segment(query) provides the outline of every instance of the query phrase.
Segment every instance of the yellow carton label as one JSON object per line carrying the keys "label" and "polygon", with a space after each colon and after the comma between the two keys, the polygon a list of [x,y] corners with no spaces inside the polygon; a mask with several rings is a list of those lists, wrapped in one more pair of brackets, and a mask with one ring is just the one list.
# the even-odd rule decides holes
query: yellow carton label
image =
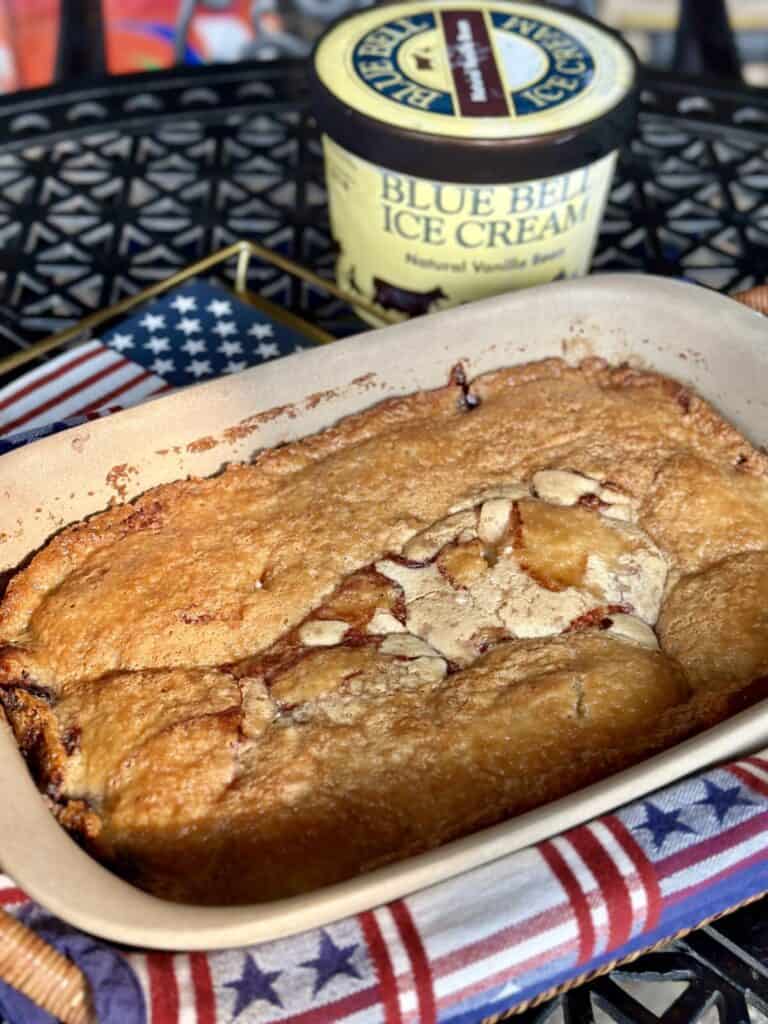
{"label": "yellow carton label", "polygon": [[341,286],[386,310],[413,316],[514,289],[587,273],[616,162],[616,152],[570,172],[542,179],[485,185],[435,181],[404,174],[364,161],[323,136],[332,233],[339,246],[337,280]]}

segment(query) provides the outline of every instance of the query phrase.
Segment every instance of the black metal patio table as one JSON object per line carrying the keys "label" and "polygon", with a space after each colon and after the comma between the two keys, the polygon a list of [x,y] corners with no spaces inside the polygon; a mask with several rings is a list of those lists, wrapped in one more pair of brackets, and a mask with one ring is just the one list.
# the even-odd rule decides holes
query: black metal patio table
{"label": "black metal patio table", "polygon": [[[335,253],[327,226],[320,147],[307,109],[304,65],[280,61],[85,80],[0,99],[0,357],[24,348],[242,238],[250,238],[330,277]],[[729,293],[768,279],[768,93],[742,85],[646,72],[638,130],[622,159],[606,213],[593,266],[594,271],[637,270],[683,278]],[[593,1019],[643,1024],[718,1019],[729,1024],[768,1019],[768,902],[767,898],[521,1016],[520,1021],[583,1023]],[[249,288],[339,336],[363,328],[350,309],[319,288],[255,259],[248,265]]]}

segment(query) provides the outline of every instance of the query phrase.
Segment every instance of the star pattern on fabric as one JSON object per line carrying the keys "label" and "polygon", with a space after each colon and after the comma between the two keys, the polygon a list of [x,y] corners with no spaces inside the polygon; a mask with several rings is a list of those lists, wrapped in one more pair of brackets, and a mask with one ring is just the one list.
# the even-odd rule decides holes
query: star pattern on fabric
{"label": "star pattern on fabric", "polygon": [[[235,373],[290,353],[312,347],[299,329],[271,320],[267,314],[231,296],[221,287],[203,280],[193,280],[152,301],[151,306],[138,310],[104,334],[103,343],[128,360],[162,377],[171,387],[182,387],[226,373]],[[105,377],[105,392],[114,387]]]}
{"label": "star pattern on fabric", "polygon": [[225,338],[231,334],[236,333],[237,327],[233,321],[219,320],[212,329],[213,333],[217,334],[220,338]]}
{"label": "star pattern on fabric", "polygon": [[191,356],[192,356],[205,352],[206,348],[205,342],[201,339],[188,338],[181,347],[183,351],[187,352]]}
{"label": "star pattern on fabric", "polygon": [[337,946],[329,934],[323,929],[320,939],[320,947],[317,957],[303,962],[299,965],[317,971],[313,995],[317,995],[326,984],[334,977],[341,974],[360,979],[361,975],[358,970],[350,960],[358,948],[357,943],[342,947]]}
{"label": "star pattern on fabric", "polygon": [[211,365],[209,360],[193,360],[187,365],[186,369],[196,377],[196,378],[202,376],[212,373]]}
{"label": "star pattern on fabric", "polygon": [[695,805],[710,806],[717,818],[718,824],[722,826],[729,812],[738,806],[754,806],[754,802],[746,798],[742,794],[741,787],[737,784],[730,787],[722,787],[707,778],[703,780],[707,795],[702,799],[694,802]]}
{"label": "star pattern on fabric", "polygon": [[147,313],[139,323],[143,327],[149,332],[165,328],[165,316],[161,314],[155,314]]}
{"label": "star pattern on fabric", "polygon": [[206,308],[207,311],[212,313],[217,318],[231,315],[232,311],[231,302],[227,300],[212,299]]}
{"label": "star pattern on fabric", "polygon": [[159,358],[154,360],[150,367],[155,373],[161,377],[171,373],[175,370],[175,362],[171,359],[161,359]]}
{"label": "star pattern on fabric", "polygon": [[264,359],[273,358],[279,355],[279,349],[276,342],[260,342],[256,349],[263,360]]}
{"label": "star pattern on fabric", "polygon": [[171,308],[172,308],[181,315],[196,311],[197,305],[195,297],[190,296],[178,295],[171,303]]}
{"label": "star pattern on fabric", "polygon": [[233,989],[236,993],[235,1005],[232,1012],[232,1019],[237,1018],[241,1012],[257,1001],[264,1001],[281,1008],[283,1004],[281,998],[275,990],[273,984],[282,972],[278,971],[263,971],[251,955],[246,953],[242,974],[239,979],[225,982],[224,986]]}
{"label": "star pattern on fabric", "polygon": [[677,832],[683,833],[696,834],[696,830],[678,820],[682,810],[666,811],[649,801],[642,801],[646,816],[646,820],[633,827],[635,831],[644,829],[650,832],[657,851],[661,848],[669,836]]}
{"label": "star pattern on fabric", "polygon": [[225,341],[218,345],[216,350],[228,358],[230,358],[234,355],[239,354],[243,351],[241,342],[237,341],[231,341],[229,342]]}
{"label": "star pattern on fabric", "polygon": [[200,333],[202,329],[200,319],[184,317],[176,324],[176,330],[183,332],[187,336]]}
{"label": "star pattern on fabric", "polygon": [[148,341],[145,342],[145,347],[155,355],[159,355],[160,353],[168,350],[170,346],[170,340],[166,337],[159,337],[151,336]]}
{"label": "star pattern on fabric", "polygon": [[133,334],[116,332],[112,337],[110,342],[111,346],[121,352],[133,346]]}

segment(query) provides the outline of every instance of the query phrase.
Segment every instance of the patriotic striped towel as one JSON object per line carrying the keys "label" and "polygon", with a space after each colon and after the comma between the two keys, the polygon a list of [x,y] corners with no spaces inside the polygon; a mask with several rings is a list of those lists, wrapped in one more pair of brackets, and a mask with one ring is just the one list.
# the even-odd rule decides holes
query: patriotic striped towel
{"label": "patriotic striped towel", "polygon": [[[768,753],[701,774],[572,831],[404,899],[296,937],[229,952],[178,954],[125,951],[77,932],[29,900],[10,879],[0,876],[0,903],[72,957],[89,977],[101,1024],[278,1024],[418,1024],[479,1022],[565,982],[663,940],[768,889]],[[119,405],[142,400],[162,390],[293,351],[305,339],[197,281],[129,319],[104,338],[58,358],[0,392],[0,432],[26,428],[27,433],[0,443],[10,447],[57,428],[51,421],[79,422]],[[0,1017],[12,1024],[40,1024],[52,1020],[0,983]]]}
{"label": "patriotic striped towel", "polygon": [[[27,899],[7,878],[0,877],[0,903],[73,958],[90,977],[100,1024],[268,1024],[449,1024],[473,1024],[590,971],[663,940],[768,889],[768,753],[703,773],[586,825],[388,905],[291,938],[231,951],[211,953],[153,953],[121,950],[75,931]],[[0,983],[0,1015],[13,1024],[50,1022],[22,997]]]}

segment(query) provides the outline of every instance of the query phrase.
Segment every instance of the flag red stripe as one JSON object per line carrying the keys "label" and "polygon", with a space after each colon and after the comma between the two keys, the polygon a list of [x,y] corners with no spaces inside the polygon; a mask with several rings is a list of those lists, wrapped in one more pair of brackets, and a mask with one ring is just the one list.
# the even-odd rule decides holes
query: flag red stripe
{"label": "flag red stripe", "polygon": [[[734,765],[729,768],[730,772],[757,792],[764,796],[768,796],[768,783],[763,779],[742,766]],[[761,768],[766,768],[762,765],[757,766]]]}
{"label": "flag red stripe", "polygon": [[588,827],[582,826],[569,833],[568,840],[590,869],[598,881],[608,913],[609,929],[607,948],[612,949],[624,943],[630,937],[633,920],[631,901],[628,885],[612,858]]}
{"label": "flag red stripe", "polygon": [[668,856],[657,863],[657,872],[660,878],[664,879],[684,869],[706,861],[713,856],[738,844],[743,841],[768,830],[767,812],[763,811],[737,825],[715,835],[701,843],[694,843],[689,847]]}
{"label": "flag red stripe", "polygon": [[216,1024],[216,1009],[214,992],[208,959],[204,953],[198,952],[189,953],[190,970],[194,991],[196,1018],[196,1024]]}
{"label": "flag red stripe", "polygon": [[118,370],[129,364],[127,359],[121,357],[116,360],[89,377],[79,381],[63,391],[13,420],[2,425],[2,430],[7,433],[51,408],[62,403],[68,398],[81,391]]}
{"label": "flag red stripe", "polygon": [[0,410],[4,409],[46,384],[58,378],[75,367],[84,363],[105,351],[103,346],[97,344],[95,347],[70,359],[47,373],[37,377],[24,386],[15,391],[7,398],[0,402]]}
{"label": "flag red stripe", "polygon": [[563,900],[561,903],[531,916],[520,922],[506,927],[482,939],[469,943],[454,951],[444,954],[433,961],[433,972],[439,977],[449,974],[479,960],[495,954],[541,934],[546,931],[560,926],[571,918],[572,910],[570,901]]}
{"label": "flag red stripe", "polygon": [[0,889],[0,905],[7,905],[25,902],[28,900],[28,896],[20,889],[13,886],[8,888]]}
{"label": "flag red stripe", "polygon": [[595,931],[587,898],[578,880],[558,849],[550,841],[546,841],[538,847],[542,855],[565,891],[576,918],[579,933],[578,964],[585,962],[592,956],[595,944]]}
{"label": "flag red stripe", "polygon": [[347,1017],[373,1006],[378,1002],[379,989],[375,986],[371,986],[331,1003],[325,1004],[316,1008],[294,1014],[286,1019],[287,1024],[326,1024],[330,1021],[340,1021]]}
{"label": "flag red stripe", "polygon": [[420,1024],[433,1024],[436,1020],[436,1011],[434,990],[430,966],[420,934],[416,928],[408,906],[404,901],[399,900],[389,906],[391,913],[402,939],[411,961],[420,1012]]}
{"label": "flag red stripe", "polygon": [[178,986],[173,966],[173,960],[171,954],[153,953],[148,953],[146,957],[150,993],[151,1019],[152,1024],[178,1024],[179,1002]]}
{"label": "flag red stripe", "polygon": [[766,865],[766,854],[765,849],[760,849],[741,860],[729,865],[715,874],[695,883],[685,888],[669,894],[666,898],[667,906],[669,906],[691,897],[698,892],[711,888],[724,879],[741,871],[745,871],[757,864]]}
{"label": "flag red stripe", "polygon": [[152,376],[151,371],[144,370],[135,377],[117,387],[104,395],[100,396],[92,401],[84,407],[68,415],[79,415],[90,411],[117,397],[121,394],[129,390],[146,379]]}
{"label": "flag red stripe", "polygon": [[659,918],[662,902],[661,893],[657,876],[652,865],[630,832],[621,820],[610,815],[601,820],[628,856],[636,870],[645,892],[647,904],[645,922],[642,930],[647,931],[654,927]]}
{"label": "flag red stripe", "polygon": [[[526,973],[544,965],[550,965],[559,958],[565,958],[571,951],[573,945],[569,942],[565,942],[556,946],[542,950],[522,961],[511,962],[507,967],[491,975],[487,975],[476,981],[470,983],[458,990],[449,993],[439,999],[438,1003],[441,1010],[456,1004],[473,995],[485,992],[494,986],[508,982],[511,978],[520,977]],[[517,1000],[514,994],[510,994],[511,1005]]]}
{"label": "flag red stripe", "polygon": [[402,1024],[395,976],[386,945],[373,912],[367,911],[359,915],[359,919],[365,940],[378,977],[382,1004],[384,1009],[384,1016],[385,1024]]}

